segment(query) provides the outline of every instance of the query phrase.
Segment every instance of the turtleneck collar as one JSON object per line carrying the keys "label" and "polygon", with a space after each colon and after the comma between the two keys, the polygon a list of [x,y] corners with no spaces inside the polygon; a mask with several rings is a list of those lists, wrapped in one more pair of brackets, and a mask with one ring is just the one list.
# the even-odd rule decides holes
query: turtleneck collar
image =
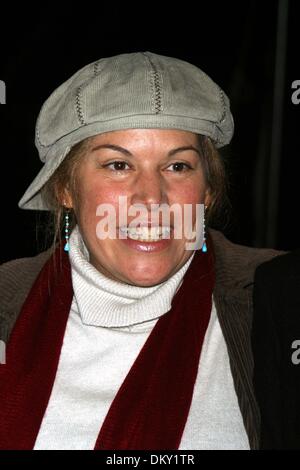
{"label": "turtleneck collar", "polygon": [[101,273],[89,262],[89,255],[77,225],[71,234],[69,243],[70,247],[69,256],[70,258],[74,296],[82,322],[88,325],[107,327],[127,327],[140,324],[158,318],[170,310],[172,299],[182,282],[185,274],[194,256],[195,251],[183,266],[171,277],[166,281],[152,287],[145,287],[133,286],[112,280]]}

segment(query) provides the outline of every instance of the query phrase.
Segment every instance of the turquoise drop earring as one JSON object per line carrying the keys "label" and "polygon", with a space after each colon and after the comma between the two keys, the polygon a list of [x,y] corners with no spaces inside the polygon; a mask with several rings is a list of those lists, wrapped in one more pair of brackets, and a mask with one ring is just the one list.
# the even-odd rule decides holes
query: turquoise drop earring
{"label": "turquoise drop earring", "polygon": [[203,239],[202,252],[205,253],[208,251],[206,243],[205,230],[205,211],[207,208],[205,205],[203,220]]}
{"label": "turquoise drop earring", "polygon": [[65,236],[65,242],[64,251],[69,252],[69,224],[69,214],[68,210],[65,214],[65,230],[64,228]]}

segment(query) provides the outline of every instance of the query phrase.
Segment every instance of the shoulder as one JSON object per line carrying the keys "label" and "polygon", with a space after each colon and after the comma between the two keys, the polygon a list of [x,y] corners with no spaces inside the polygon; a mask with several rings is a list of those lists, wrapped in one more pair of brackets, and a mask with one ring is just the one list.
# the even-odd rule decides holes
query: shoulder
{"label": "shoulder", "polygon": [[9,329],[9,325],[13,322],[26,298],[36,278],[49,257],[51,256],[51,250],[48,250],[33,257],[22,258],[10,261],[0,265],[0,333],[2,337],[6,336]]}
{"label": "shoulder", "polygon": [[256,270],[260,265],[274,259],[281,258],[286,252],[265,248],[255,248],[233,243],[224,236],[221,232],[211,229],[209,231],[212,239],[215,253],[216,265],[216,271],[217,281],[234,289],[239,287],[243,288],[250,284],[253,284]]}

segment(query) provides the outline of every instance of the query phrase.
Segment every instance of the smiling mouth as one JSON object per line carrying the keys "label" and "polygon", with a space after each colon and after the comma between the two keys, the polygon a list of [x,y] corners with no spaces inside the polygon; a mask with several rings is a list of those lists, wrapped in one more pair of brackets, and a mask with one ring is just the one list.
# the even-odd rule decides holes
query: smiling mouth
{"label": "smiling mouth", "polygon": [[163,239],[169,239],[171,232],[171,227],[163,226],[148,227],[146,226],[141,226],[139,227],[120,227],[119,229],[122,235],[124,235],[128,238],[139,241],[144,242],[152,242],[159,241]]}

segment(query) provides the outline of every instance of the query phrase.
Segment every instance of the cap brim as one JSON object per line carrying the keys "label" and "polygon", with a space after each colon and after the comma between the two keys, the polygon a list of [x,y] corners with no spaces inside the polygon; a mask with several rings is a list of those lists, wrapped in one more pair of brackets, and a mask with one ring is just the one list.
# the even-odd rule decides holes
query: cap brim
{"label": "cap brim", "polygon": [[70,151],[71,147],[68,147],[57,156],[49,155],[49,157],[42,168],[28,188],[18,203],[18,207],[22,209],[41,210],[52,210],[47,205],[46,201],[44,201],[41,195],[41,190],[48,181],[55,171],[59,166],[69,151]]}

